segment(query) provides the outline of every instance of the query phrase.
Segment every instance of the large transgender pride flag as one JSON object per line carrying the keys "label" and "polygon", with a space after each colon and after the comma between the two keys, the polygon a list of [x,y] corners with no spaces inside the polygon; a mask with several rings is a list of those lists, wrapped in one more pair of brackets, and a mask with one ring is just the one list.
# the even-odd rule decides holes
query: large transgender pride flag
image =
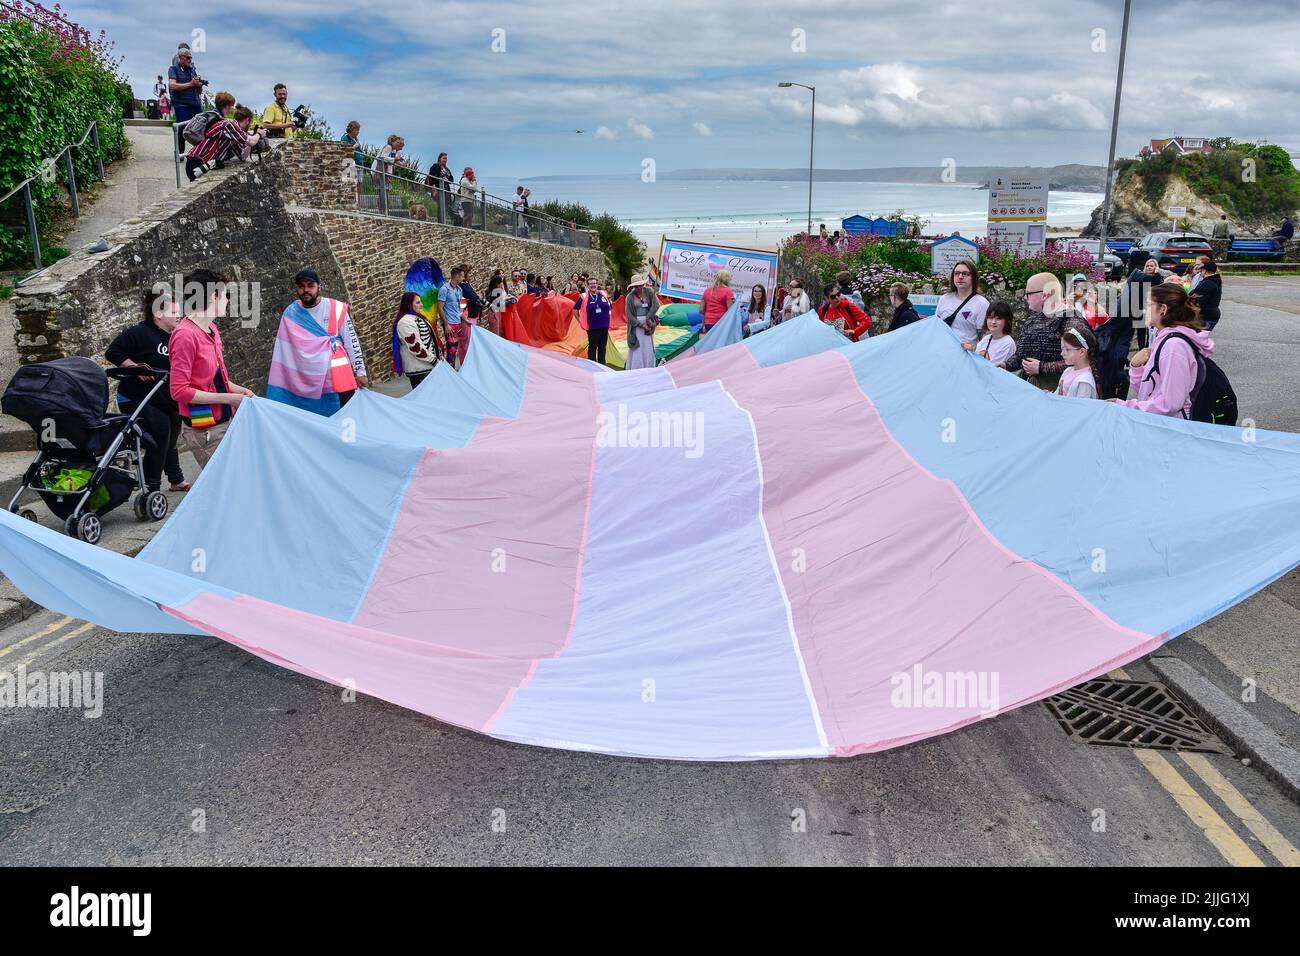
{"label": "large transgender pride flag", "polygon": [[[1108,404],[1049,396],[965,351],[947,327],[931,320],[853,345],[810,316],[656,369],[621,372],[507,342],[477,328],[462,372],[439,365],[418,390],[399,400],[364,390],[331,419],[265,400],[245,401],[212,463],[175,514],[136,560],[114,555],[7,514],[0,516],[0,568],[41,605],[120,631],[212,634],[276,664],[507,741],[615,754],[711,761],[857,754],[921,740],[1039,699],[1138,658],[1300,564],[1300,436],[1169,420]],[[960,691],[964,679],[996,691],[996,699]]]}

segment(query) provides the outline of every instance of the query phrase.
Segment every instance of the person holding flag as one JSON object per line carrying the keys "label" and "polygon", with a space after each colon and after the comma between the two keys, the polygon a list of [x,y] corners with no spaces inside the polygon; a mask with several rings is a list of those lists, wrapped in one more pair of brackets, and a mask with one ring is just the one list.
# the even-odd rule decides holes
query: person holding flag
{"label": "person holding flag", "polygon": [[297,297],[282,314],[275,342],[268,382],[267,397],[327,417],[348,401],[358,387],[366,387],[368,382],[362,349],[346,303],[321,296],[320,277],[308,267],[299,272],[294,279]]}

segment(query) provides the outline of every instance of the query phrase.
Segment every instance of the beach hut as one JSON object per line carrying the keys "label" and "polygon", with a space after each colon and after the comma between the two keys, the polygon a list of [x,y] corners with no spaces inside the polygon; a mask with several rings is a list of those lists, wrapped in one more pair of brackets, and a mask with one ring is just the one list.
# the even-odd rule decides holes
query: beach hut
{"label": "beach hut", "polygon": [[841,225],[842,231],[847,235],[863,235],[868,234],[871,230],[872,220],[859,214],[855,214],[842,220]]}

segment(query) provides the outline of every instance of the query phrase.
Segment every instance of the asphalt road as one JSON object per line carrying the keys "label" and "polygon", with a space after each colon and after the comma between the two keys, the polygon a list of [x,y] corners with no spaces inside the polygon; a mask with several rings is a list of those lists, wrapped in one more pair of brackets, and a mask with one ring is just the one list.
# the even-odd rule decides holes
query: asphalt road
{"label": "asphalt road", "polygon": [[[493,741],[368,698],[346,703],[337,689],[272,666],[216,639],[111,633],[43,612],[0,633],[0,669],[103,672],[106,699],[102,716],[90,719],[70,710],[0,709],[0,864],[522,863],[527,864],[847,864],[1300,865],[1300,810],[1257,770],[1227,755],[1189,756],[1086,745],[1066,735],[1043,705],[1033,705],[951,734],[893,751],[845,760],[704,764],[635,760],[539,749]],[[1262,426],[1300,430],[1300,323],[1300,281],[1229,279],[1221,359],[1242,399],[1243,410]],[[1240,607],[1271,600],[1287,607],[1300,588],[1281,582]],[[1256,636],[1242,627],[1221,637],[1249,657]],[[1258,653],[1297,658],[1294,633]],[[1283,628],[1272,603],[1254,612]],[[1136,679],[1150,676],[1139,663],[1127,669]],[[1207,644],[1185,645],[1203,655]]]}

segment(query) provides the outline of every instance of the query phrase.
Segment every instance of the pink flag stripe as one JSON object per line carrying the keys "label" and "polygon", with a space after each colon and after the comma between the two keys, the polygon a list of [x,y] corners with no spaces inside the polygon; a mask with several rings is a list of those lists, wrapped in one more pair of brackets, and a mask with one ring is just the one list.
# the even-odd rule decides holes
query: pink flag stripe
{"label": "pink flag stripe", "polygon": [[275,664],[380,699],[470,730],[480,730],[507,694],[525,677],[531,662],[436,643],[433,634],[405,637],[315,615],[244,595],[228,598],[211,593],[205,593],[177,607],[161,606],[172,615]]}
{"label": "pink flag stripe", "polygon": [[[441,642],[519,663],[507,689],[485,684],[476,712],[479,729],[489,725],[508,700],[510,691],[526,682],[537,658],[558,655],[570,638],[577,606],[594,461],[597,418],[593,376],[560,363],[544,363],[530,358],[523,403],[517,420],[486,419],[465,449],[428,450],[419,462],[371,586],[354,623],[362,627]],[[436,594],[437,615],[429,615],[430,594]]]}
{"label": "pink flag stripe", "polygon": [[[1161,638],[1119,627],[1053,574],[1011,553],[988,533],[954,485],[925,471],[892,437],[842,354],[831,352],[755,374],[723,374],[723,384],[753,416],[764,470],[764,516],[792,608],[795,629],[831,750],[840,755],[877,750],[940,733],[1044,696],[1150,651]],[[948,689],[932,700],[922,692],[937,679]],[[994,692],[976,694],[978,681]]]}
{"label": "pink flag stripe", "polygon": [[702,383],[752,371],[761,368],[751,351],[742,344],[696,355],[682,357],[661,367],[670,373],[675,384],[680,387]]}

